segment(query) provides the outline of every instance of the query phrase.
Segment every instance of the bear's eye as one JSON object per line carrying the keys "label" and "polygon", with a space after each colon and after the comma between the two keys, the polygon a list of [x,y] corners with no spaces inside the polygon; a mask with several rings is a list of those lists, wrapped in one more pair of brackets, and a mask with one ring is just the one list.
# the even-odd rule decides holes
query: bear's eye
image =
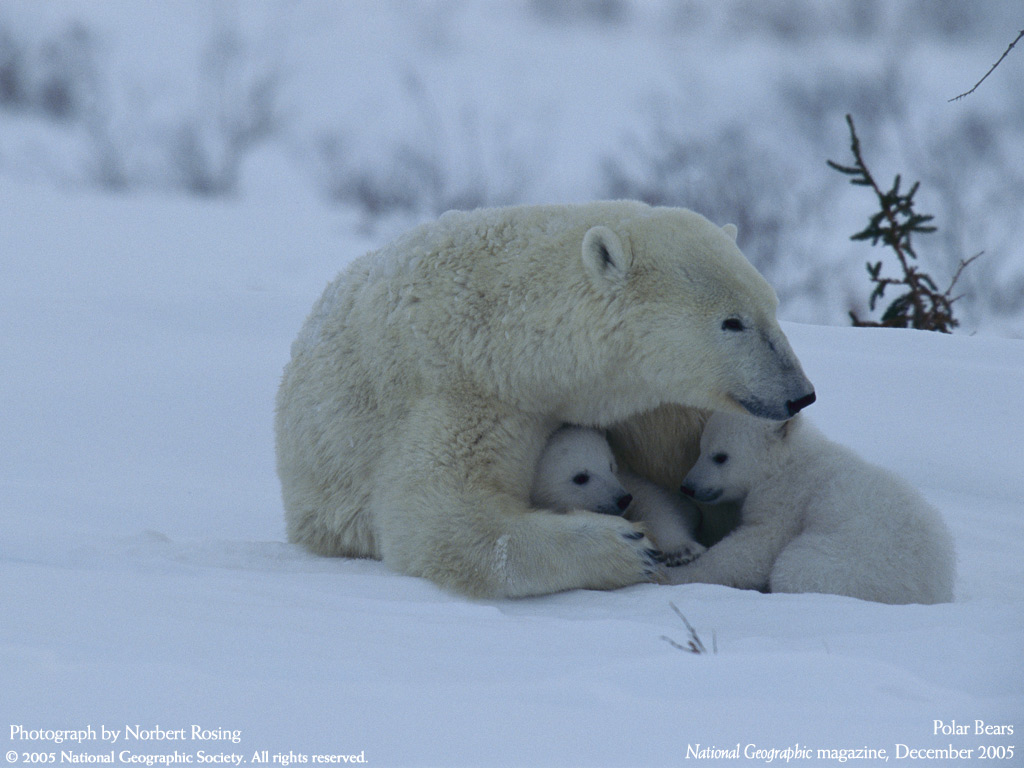
{"label": "bear's eye", "polygon": [[716,453],[711,457],[713,462],[719,465],[726,463],[728,460],[728,455],[724,453]]}
{"label": "bear's eye", "polygon": [[739,318],[731,317],[723,321],[721,329],[736,332],[742,331],[745,329],[743,323]]}
{"label": "bear's eye", "polygon": [[588,482],[590,478],[588,473],[582,472],[577,474],[572,478],[572,482],[577,485],[584,485]]}

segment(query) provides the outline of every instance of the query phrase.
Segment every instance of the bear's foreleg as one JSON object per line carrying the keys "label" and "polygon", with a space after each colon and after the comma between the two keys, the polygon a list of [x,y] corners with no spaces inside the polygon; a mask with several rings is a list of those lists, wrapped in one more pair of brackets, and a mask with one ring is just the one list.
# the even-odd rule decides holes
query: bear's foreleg
{"label": "bear's foreleg", "polygon": [[391,445],[375,495],[374,507],[384,563],[402,572],[423,577],[454,591],[477,597],[521,597],[578,588],[612,589],[658,577],[660,556],[640,526],[616,516],[580,511],[563,514],[530,508],[527,499],[533,472],[546,438],[557,422],[498,408],[484,399],[479,402],[463,394],[459,399],[430,398],[418,404],[409,417],[402,436]]}
{"label": "bear's foreleg", "polygon": [[767,590],[771,569],[780,552],[792,538],[792,533],[769,520],[744,523],[689,564],[668,569],[666,578],[669,584],[700,583],[718,584],[744,589]]}

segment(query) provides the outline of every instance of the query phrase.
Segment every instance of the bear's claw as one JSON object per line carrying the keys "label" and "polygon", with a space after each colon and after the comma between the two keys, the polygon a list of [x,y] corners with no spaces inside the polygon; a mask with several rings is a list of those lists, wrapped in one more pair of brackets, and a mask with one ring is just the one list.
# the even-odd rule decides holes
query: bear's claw
{"label": "bear's claw", "polygon": [[650,541],[646,537],[645,531],[631,530],[622,533],[623,538],[637,545],[637,552],[641,561],[643,579],[647,581],[655,580],[661,577],[666,558],[665,553],[651,545]]}
{"label": "bear's claw", "polygon": [[665,553],[659,550],[651,548],[644,550],[647,557],[657,563],[665,563],[669,557]]}

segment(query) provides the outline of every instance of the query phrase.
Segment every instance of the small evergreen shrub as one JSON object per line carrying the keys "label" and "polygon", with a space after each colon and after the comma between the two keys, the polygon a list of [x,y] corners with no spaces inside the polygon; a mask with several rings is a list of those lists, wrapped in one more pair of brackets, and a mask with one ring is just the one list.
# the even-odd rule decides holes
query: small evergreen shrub
{"label": "small evergreen shrub", "polygon": [[932,277],[919,269],[917,255],[912,243],[912,235],[935,232],[937,227],[928,224],[934,217],[914,211],[914,197],[920,184],[916,181],[906,193],[901,193],[901,176],[897,174],[890,189],[884,192],[870,172],[863,158],[852,117],[848,113],[846,119],[850,132],[854,165],[848,166],[828,161],[829,166],[850,178],[850,184],[869,187],[877,197],[880,209],[871,216],[866,228],[851,236],[852,240],[863,241],[870,240],[873,246],[880,242],[895,254],[902,272],[900,277],[882,276],[882,261],[868,262],[866,268],[874,288],[869,299],[869,307],[872,312],[888,287],[901,287],[905,289],[884,311],[879,321],[863,320],[852,310],[848,313],[854,326],[908,328],[949,333],[960,324],[953,314],[953,305],[959,297],[952,297],[953,288],[964,268],[981,255],[980,253],[966,260],[961,260],[947,289],[941,293]]}

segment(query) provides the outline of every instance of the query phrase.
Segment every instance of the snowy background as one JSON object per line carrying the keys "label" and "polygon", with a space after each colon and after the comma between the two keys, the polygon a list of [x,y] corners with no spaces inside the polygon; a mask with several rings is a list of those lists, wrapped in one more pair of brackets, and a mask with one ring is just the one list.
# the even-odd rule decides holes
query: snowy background
{"label": "snowy background", "polygon": [[854,115],[869,166],[884,184],[901,172],[907,181],[922,180],[917,209],[935,215],[939,232],[919,242],[923,265],[944,288],[960,259],[984,252],[957,286],[965,294],[957,309],[965,331],[1024,336],[1024,64],[1018,48],[970,98],[948,103],[982,77],[1024,24],[1018,0],[972,3],[961,0],[735,0],[709,3],[692,0],[540,0],[404,2],[397,0],[64,0],[5,0],[0,6],[0,174],[69,188],[262,201],[275,206],[295,199],[357,216],[359,230],[377,242],[450,208],[528,202],[561,202],[625,196],[695,208],[714,220],[739,224],[741,245],[780,293],[785,318],[806,322],[846,325],[848,309],[864,310],[868,291],[864,263],[881,255],[847,239],[865,224],[875,201],[824,164],[826,159],[849,162],[846,112]]}
{"label": "snowy background", "polygon": [[[240,729],[241,742],[118,743],[136,753],[237,752],[251,765],[256,750],[360,755],[374,765],[646,765],[683,763],[689,745],[887,749],[960,747],[1007,749],[1024,730],[1024,457],[1018,437],[1024,430],[1024,59],[1017,48],[972,97],[946,102],[978,81],[1024,24],[1018,2],[582,2],[190,2],[2,0],[0,21],[0,729],[145,726]],[[954,605],[889,607],[829,596],[760,595],[708,586],[643,585],[613,593],[578,592],[515,602],[468,602],[369,562],[315,559],[285,544],[272,438],[273,397],[289,345],[315,298],[346,261],[448,207],[590,199],[622,195],[690,206],[719,222],[738,221],[742,248],[778,289],[785,328],[820,396],[808,414],[828,434],[909,478],[940,508],[957,537],[961,576]],[[915,241],[924,264],[944,286],[960,258],[985,252],[963,275],[957,336],[846,328],[847,309],[866,310],[865,261],[884,255],[847,238],[863,226],[874,201],[823,162],[849,160],[844,113],[852,112],[875,176],[922,179],[918,209],[936,215],[939,232]],[[661,638],[688,639],[669,602],[682,610],[715,655],[686,655]],[[109,752],[110,744],[6,741],[14,752]],[[974,720],[1013,725],[1018,736],[974,737]],[[934,734],[934,720],[969,725],[971,736]]]}

